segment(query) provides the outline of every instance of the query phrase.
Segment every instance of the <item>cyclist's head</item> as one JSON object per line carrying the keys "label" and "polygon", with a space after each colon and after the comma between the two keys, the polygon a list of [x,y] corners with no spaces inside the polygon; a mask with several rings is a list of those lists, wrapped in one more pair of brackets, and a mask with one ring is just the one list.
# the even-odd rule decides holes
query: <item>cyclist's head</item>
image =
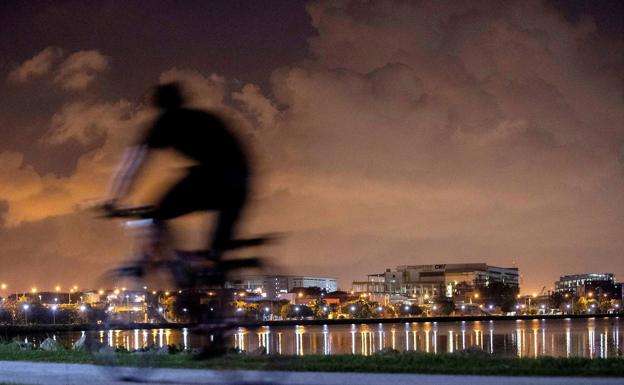
{"label": "cyclist's head", "polygon": [[157,107],[163,109],[171,109],[180,107],[185,103],[181,90],[179,83],[166,83],[158,86],[155,91],[153,97],[153,104]]}

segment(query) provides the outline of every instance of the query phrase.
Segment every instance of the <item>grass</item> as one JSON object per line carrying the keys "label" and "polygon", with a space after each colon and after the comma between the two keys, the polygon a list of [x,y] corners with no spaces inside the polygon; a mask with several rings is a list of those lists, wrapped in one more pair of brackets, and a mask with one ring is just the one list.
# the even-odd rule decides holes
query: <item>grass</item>
{"label": "grass", "polygon": [[[233,354],[207,361],[194,361],[191,354],[182,352],[173,354],[159,354],[158,366],[171,368],[260,369],[302,371],[411,373],[444,374],[500,375],[517,376],[588,376],[619,377],[624,376],[624,359],[614,358],[603,359],[542,357],[538,358],[511,358],[494,356],[483,352],[478,352],[443,354],[431,354],[415,352],[390,352],[369,356],[345,355],[275,356],[240,354]],[[0,360],[13,360],[47,362],[95,363],[93,356],[86,352],[70,350],[46,351],[31,349],[21,349],[14,344],[1,344],[0,349]],[[139,363],[137,354],[127,353],[118,353],[120,365],[135,365]]]}

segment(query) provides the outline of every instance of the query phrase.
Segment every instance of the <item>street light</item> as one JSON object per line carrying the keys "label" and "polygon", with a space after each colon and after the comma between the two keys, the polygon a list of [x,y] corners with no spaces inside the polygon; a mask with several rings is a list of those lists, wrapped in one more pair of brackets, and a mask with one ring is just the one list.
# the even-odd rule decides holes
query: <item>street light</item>
{"label": "street light", "polygon": [[52,310],[53,320],[53,324],[55,324],[55,313],[58,307],[58,305],[54,304],[56,305],[52,305],[51,310]]}
{"label": "street light", "polygon": [[28,311],[29,307],[29,304],[24,304],[23,307],[24,312],[25,316],[25,321],[26,325],[28,323],[27,316]]}

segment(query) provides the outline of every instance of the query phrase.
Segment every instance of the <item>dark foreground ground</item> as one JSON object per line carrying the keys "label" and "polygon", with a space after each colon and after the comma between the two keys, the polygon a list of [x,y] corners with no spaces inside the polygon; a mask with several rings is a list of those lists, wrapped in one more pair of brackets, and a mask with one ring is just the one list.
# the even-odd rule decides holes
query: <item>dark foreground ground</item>
{"label": "dark foreground ground", "polygon": [[[432,354],[416,352],[405,352],[389,351],[368,356],[352,355],[336,355],[282,356],[234,353],[211,360],[196,360],[191,353],[179,351],[172,346],[167,349],[149,352],[149,365],[164,368],[205,369],[230,370],[234,369],[303,372],[401,373],[426,374],[454,374],[471,375],[593,377],[622,377],[620,383],[624,383],[624,359],[620,358],[597,359],[540,357],[536,358],[512,358],[496,356],[480,351],[470,351],[447,354]],[[20,361],[93,364],[96,360],[94,356],[86,351],[65,349],[61,347],[54,351],[45,351],[15,342],[0,345],[0,361]],[[140,353],[118,352],[116,356],[116,364],[122,366],[135,366],[145,363],[146,355]]]}
{"label": "dark foreground ground", "polygon": [[[120,352],[116,354],[115,364],[122,366],[139,366],[147,362],[145,357],[149,357],[149,365],[164,368],[205,369],[230,370],[261,370],[303,372],[414,373],[423,374],[455,374],[521,376],[608,377],[624,377],[624,359],[620,358],[597,359],[581,358],[556,358],[550,357],[528,358],[512,358],[496,356],[480,351],[472,351],[438,354],[389,351],[368,356],[352,355],[335,355],[281,356],[239,353],[233,353],[211,360],[195,360],[192,353],[178,351],[171,345],[170,350],[150,351],[148,356],[137,353]],[[0,345],[0,360],[92,364],[96,362],[96,357],[86,351],[72,350],[61,348],[55,351],[45,351],[24,346],[17,343]]]}
{"label": "dark foreground ground", "polygon": [[[381,384],[402,385],[529,385],[618,385],[624,382],[622,378],[556,377],[525,377],[445,375],[368,373],[320,372],[290,372],[242,371],[233,372],[203,369],[160,369],[154,372],[142,383],[157,384],[185,384],[189,385],[202,384],[232,384],[315,385],[377,385]],[[0,361],[0,382],[4,384],[55,385],[102,385],[107,384],[118,385],[130,383],[117,381],[99,368],[89,364],[49,363],[14,361]]]}

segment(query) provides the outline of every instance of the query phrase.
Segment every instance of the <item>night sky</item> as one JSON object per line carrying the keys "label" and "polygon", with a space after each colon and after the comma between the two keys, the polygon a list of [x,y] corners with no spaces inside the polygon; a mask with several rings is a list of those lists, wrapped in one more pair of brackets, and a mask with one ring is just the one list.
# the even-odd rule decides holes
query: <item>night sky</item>
{"label": "night sky", "polygon": [[[2,1],[0,9],[0,280],[16,290],[76,285],[89,288],[103,269],[131,254],[129,238],[118,223],[97,219],[80,208],[87,201],[105,197],[107,184],[125,146],[148,126],[156,114],[145,102],[149,89],[160,82],[179,81],[186,85],[193,105],[222,114],[253,149],[257,175],[253,200],[245,218],[243,233],[285,232],[285,241],[265,251],[294,274],[314,274],[337,277],[341,288],[349,290],[351,281],[402,264],[477,262],[520,268],[524,293],[551,287],[559,275],[593,271],[612,272],[624,281],[624,55],[624,3],[617,1],[312,1],[227,1]],[[129,203],[150,202],[178,175],[181,161],[173,153],[158,154]],[[179,222],[181,244],[196,245],[198,225],[205,217]]]}

